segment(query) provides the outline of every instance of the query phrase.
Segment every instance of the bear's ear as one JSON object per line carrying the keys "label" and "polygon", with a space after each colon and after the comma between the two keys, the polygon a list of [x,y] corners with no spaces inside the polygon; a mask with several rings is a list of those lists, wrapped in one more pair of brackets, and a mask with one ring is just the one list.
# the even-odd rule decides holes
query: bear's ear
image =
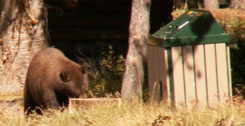
{"label": "bear's ear", "polygon": [[66,71],[61,71],[60,76],[60,77],[63,82],[67,82],[70,81],[70,76],[68,72]]}
{"label": "bear's ear", "polygon": [[84,63],[81,67],[81,71],[84,75],[85,74],[87,73],[87,69],[88,67],[87,63]]}

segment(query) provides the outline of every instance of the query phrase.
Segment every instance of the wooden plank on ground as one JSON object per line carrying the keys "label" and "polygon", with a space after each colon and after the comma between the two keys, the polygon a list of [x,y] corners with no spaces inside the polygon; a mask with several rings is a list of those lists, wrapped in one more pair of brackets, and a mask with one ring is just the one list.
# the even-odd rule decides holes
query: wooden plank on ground
{"label": "wooden plank on ground", "polygon": [[121,99],[119,98],[88,98],[84,99],[76,98],[70,98],[69,101],[69,109],[71,110],[73,108],[88,108],[95,105],[105,106],[106,105],[116,105],[120,107],[121,105]]}

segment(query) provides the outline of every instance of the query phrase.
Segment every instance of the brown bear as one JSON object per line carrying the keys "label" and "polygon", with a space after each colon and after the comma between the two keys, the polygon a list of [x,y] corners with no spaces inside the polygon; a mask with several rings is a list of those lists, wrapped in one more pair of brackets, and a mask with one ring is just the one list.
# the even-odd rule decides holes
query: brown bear
{"label": "brown bear", "polygon": [[[87,64],[85,63],[81,66],[65,57],[63,53],[57,49],[53,48],[46,48],[34,56],[32,60],[28,69],[24,90],[24,110],[25,114],[29,114],[38,107],[43,109],[52,108],[58,108],[62,106],[68,107],[69,97],[79,98],[86,98],[86,93],[88,89],[89,82],[87,72]],[[38,113],[41,114],[41,110],[37,110]]]}

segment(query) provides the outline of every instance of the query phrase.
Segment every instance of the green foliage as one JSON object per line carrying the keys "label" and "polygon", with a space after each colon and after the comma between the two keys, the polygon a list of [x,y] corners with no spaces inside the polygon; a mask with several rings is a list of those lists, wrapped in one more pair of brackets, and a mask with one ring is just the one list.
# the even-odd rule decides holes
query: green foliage
{"label": "green foliage", "polygon": [[237,91],[234,91],[234,94],[244,95],[245,93],[245,62],[245,54],[245,41],[241,40],[242,39],[237,39],[237,48],[232,48],[231,51],[231,56],[230,54],[231,59],[232,75],[232,79],[233,87],[237,89]]}
{"label": "green foliage", "polygon": [[104,97],[110,95],[110,97],[121,90],[121,83],[123,75],[124,70],[125,66],[124,68],[125,57],[124,59],[123,55],[115,55],[113,49],[113,48],[110,44],[109,49],[110,50],[106,53],[107,52],[102,52],[101,55],[102,59],[99,64],[97,68],[97,71],[101,71],[95,76],[97,77],[90,78],[90,86],[88,96],[91,97]]}
{"label": "green foliage", "polygon": [[114,77],[121,77],[124,71],[124,65],[125,57],[124,59],[123,55],[121,55],[115,56],[113,50],[112,46],[110,44],[109,48],[109,52],[108,53],[102,52],[103,57],[105,57],[101,65],[104,65],[108,70],[109,71],[113,73]]}

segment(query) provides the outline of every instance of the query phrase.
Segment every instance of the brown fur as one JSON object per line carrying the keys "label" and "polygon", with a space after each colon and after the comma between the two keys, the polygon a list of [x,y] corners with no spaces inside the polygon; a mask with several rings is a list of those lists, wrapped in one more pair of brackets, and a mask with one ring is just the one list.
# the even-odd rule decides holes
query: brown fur
{"label": "brown fur", "polygon": [[24,113],[28,114],[37,107],[45,109],[50,108],[48,107],[54,108],[58,108],[64,105],[67,107],[69,98],[67,97],[76,97],[74,98],[82,97],[86,97],[86,93],[88,89],[89,82],[87,72],[87,65],[86,63],[81,66],[77,64],[66,58],[62,52],[57,49],[53,48],[48,48],[35,55],[30,64],[27,75],[24,90]]}

